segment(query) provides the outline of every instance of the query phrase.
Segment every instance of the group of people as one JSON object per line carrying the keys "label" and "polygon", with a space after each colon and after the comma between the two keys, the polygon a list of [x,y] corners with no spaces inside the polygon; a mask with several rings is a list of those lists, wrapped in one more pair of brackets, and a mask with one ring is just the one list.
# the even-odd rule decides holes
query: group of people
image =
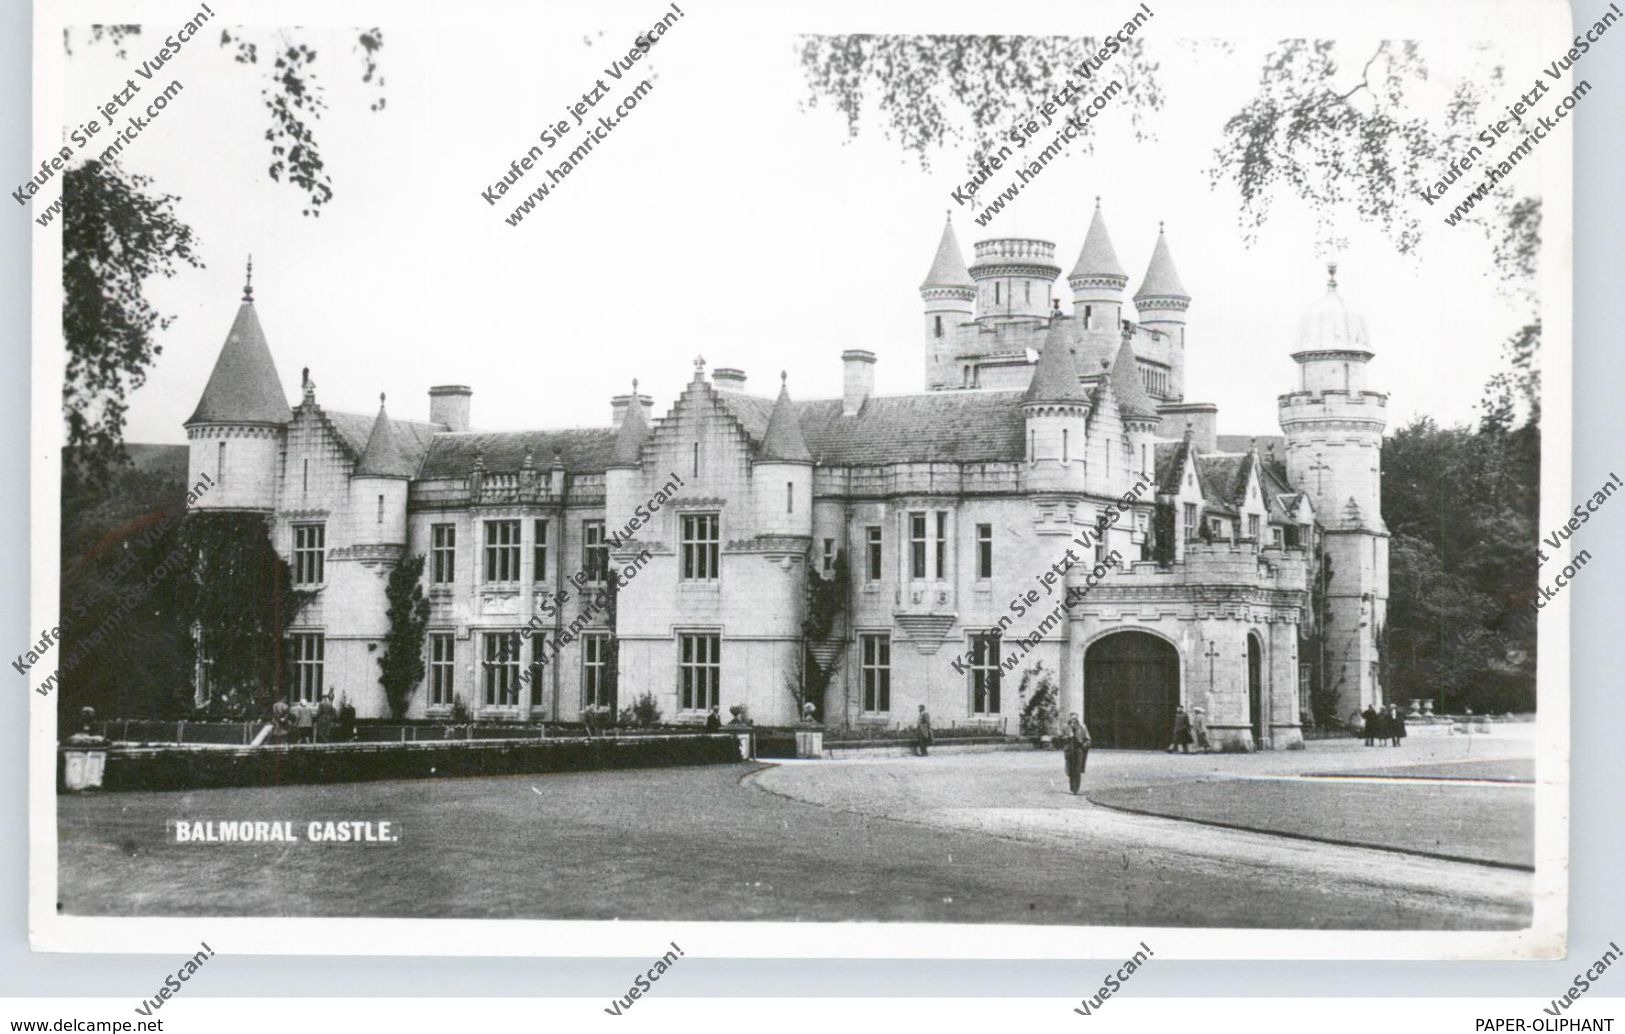
{"label": "group of people", "polygon": [[1398,747],[1407,734],[1405,716],[1396,705],[1390,704],[1384,709],[1377,709],[1369,705],[1361,714],[1364,742],[1365,746],[1384,745]]}
{"label": "group of people", "polygon": [[1196,707],[1189,713],[1181,706],[1176,706],[1172,740],[1166,752],[1190,753],[1190,748],[1195,745],[1201,753],[1208,753],[1210,749],[1205,713],[1203,707]]}
{"label": "group of people", "polygon": [[354,709],[347,701],[340,710],[333,705],[333,695],[330,691],[313,706],[309,701],[301,700],[292,705],[280,700],[273,705],[269,741],[273,744],[323,743],[350,739],[354,725]]}

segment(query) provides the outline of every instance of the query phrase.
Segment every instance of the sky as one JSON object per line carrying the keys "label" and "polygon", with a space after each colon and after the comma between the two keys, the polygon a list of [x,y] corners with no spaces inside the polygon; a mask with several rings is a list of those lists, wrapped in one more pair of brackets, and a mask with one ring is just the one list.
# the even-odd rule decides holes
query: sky
{"label": "sky", "polygon": [[[796,398],[839,395],[843,349],[875,351],[879,393],[920,390],[925,342],[918,287],[930,263],[962,161],[941,154],[929,173],[869,123],[855,140],[828,103],[811,108],[795,42],[801,31],[1098,32],[1119,23],[1135,4],[1043,5],[990,26],[985,6],[872,11],[847,3],[808,11],[679,1],[685,15],[637,68],[655,87],[617,129],[516,228],[480,194],[565,111],[669,7],[648,2],[525,14],[531,25],[473,32],[468,17],[409,3],[382,27],[385,110],[371,113],[353,29],[252,29],[264,55],[292,40],[313,46],[328,107],[316,127],[336,195],[319,218],[300,217],[301,193],[268,178],[260,70],[236,64],[207,31],[164,67],[185,89],[124,154],[123,164],[173,195],[207,265],[147,285],[154,306],[177,319],[157,336],[163,352],[130,402],[126,440],[179,443],[240,302],[245,257],[252,252],[257,310],[291,404],[306,366],[326,408],[371,413],[386,392],[392,416],[426,419],[431,384],[470,384],[474,426],[488,430],[607,425],[611,400],[637,378],[663,415],[703,355],[707,365],[743,368],[755,393],[775,393],[782,369]],[[961,208],[953,218],[964,252],[989,235],[1051,239],[1065,277],[1098,196],[1134,294],[1162,221],[1191,301],[1187,333],[1186,400],[1218,403],[1222,434],[1276,434],[1276,395],[1291,389],[1297,318],[1324,293],[1326,258],[1337,258],[1342,296],[1367,318],[1375,357],[1367,383],[1390,394],[1390,431],[1422,413],[1446,423],[1469,421],[1518,314],[1496,295],[1483,234],[1431,222],[1420,253],[1403,258],[1370,226],[1339,225],[1350,246],[1334,257],[1320,247],[1312,214],[1284,200],[1251,247],[1241,238],[1233,186],[1211,186],[1208,171],[1223,123],[1254,91],[1260,60],[1277,36],[1332,32],[1348,14],[1258,4],[1249,19],[1160,4],[1143,37],[1163,66],[1165,103],[1150,142],[1127,135],[1127,109],[1104,111],[1097,152],[1055,162],[985,231]],[[1486,21],[1393,22],[1431,47],[1439,71],[1466,64],[1474,38],[1501,41],[1509,69],[1535,71],[1549,59],[1533,19],[1553,7],[1503,5]],[[78,45],[68,63],[63,116],[80,122],[158,46],[160,22],[119,60],[107,45]],[[1377,6],[1342,28],[1372,34],[1404,8]],[[514,200],[539,183],[539,169],[519,181]],[[1542,170],[1529,164],[1516,170],[1533,187]],[[612,102],[627,90],[606,77]]]}

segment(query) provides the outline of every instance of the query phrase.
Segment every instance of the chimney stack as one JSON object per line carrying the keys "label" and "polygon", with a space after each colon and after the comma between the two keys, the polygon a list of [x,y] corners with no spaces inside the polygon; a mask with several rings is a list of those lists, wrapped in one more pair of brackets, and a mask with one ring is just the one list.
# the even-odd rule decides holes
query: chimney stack
{"label": "chimney stack", "polygon": [[[615,429],[619,429],[625,417],[632,395],[628,393],[612,397],[612,423]],[[639,393],[638,397],[643,409],[643,415],[646,425],[650,423],[653,405],[652,396]]]}
{"label": "chimney stack", "polygon": [[872,351],[851,349],[842,352],[843,372],[843,416],[856,415],[867,398],[874,392],[874,367],[877,359]]}
{"label": "chimney stack", "polygon": [[734,368],[721,367],[712,369],[712,385],[717,389],[743,393],[745,389],[746,375],[744,371]]}
{"label": "chimney stack", "polygon": [[430,422],[444,425],[449,431],[458,432],[470,430],[471,387],[460,385],[442,385],[429,388],[430,404]]}

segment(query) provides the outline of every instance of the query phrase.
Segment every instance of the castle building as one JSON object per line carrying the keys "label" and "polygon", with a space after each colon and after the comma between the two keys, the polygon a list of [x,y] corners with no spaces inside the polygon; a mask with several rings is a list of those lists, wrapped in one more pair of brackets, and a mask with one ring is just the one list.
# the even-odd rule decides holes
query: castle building
{"label": "castle building", "polygon": [[[1052,684],[1062,713],[1080,712],[1100,746],[1165,747],[1176,706],[1203,707],[1214,743],[1229,750],[1299,747],[1311,673],[1318,669],[1342,716],[1384,700],[1377,655],[1387,598],[1387,534],[1381,518],[1379,466],[1387,396],[1366,388],[1367,330],[1331,283],[1298,326],[1296,387],[1279,397],[1281,437],[1219,435],[1216,406],[1185,399],[1188,294],[1160,231],[1127,318],[1127,283],[1098,202],[1072,272],[1070,313],[1053,293],[1061,272],[1051,241],[1003,238],[978,242],[969,267],[948,224],[922,287],[926,391],[876,395],[872,351],[844,350],[842,397],[797,401],[784,383],[757,394],[742,370],[694,364],[693,378],[661,415],[638,389],[612,399],[608,426],[509,432],[475,431],[468,386],[430,387],[428,419],[325,409],[307,368],[298,405],[290,409],[248,289],[187,432],[192,468],[216,481],[198,508],[262,513],[298,587],[316,590],[289,630],[286,690],[293,699],[346,696],[364,718],[389,715],[377,662],[387,631],[385,582],[404,557],[422,555],[431,616],[424,649],[427,675],[410,700],[410,717],[448,715],[459,701],[480,719],[578,721],[588,707],[618,710],[648,692],[668,721],[697,721],[740,704],[757,724],[795,721],[797,689],[827,677],[818,713],[827,726],[911,725],[924,704],[937,724],[1017,729],[1026,694]],[[200,643],[199,702],[214,691]]]}

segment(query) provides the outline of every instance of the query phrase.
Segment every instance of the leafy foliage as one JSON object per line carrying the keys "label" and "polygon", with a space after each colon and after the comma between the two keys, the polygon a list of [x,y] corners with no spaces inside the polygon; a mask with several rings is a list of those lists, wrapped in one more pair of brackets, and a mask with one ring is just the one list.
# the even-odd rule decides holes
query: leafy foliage
{"label": "leafy foliage", "polygon": [[809,642],[821,642],[829,638],[839,617],[845,610],[850,589],[850,576],[844,550],[837,552],[833,562],[831,576],[826,579],[810,562],[807,567],[807,601],[806,616],[801,625],[803,635]]}
{"label": "leafy foliage", "polygon": [[425,674],[424,652],[425,636],[430,614],[430,605],[421,588],[425,557],[419,554],[403,559],[391,572],[386,588],[388,627],[384,650],[377,662],[381,670],[379,682],[383,686],[392,716],[398,719],[404,717],[409,707],[411,695]]}
{"label": "leafy foliage", "polygon": [[1527,611],[1534,594],[1539,565],[1532,544],[1538,541],[1539,431],[1532,423],[1511,431],[1495,426],[1442,429],[1424,417],[1393,435],[1384,445],[1384,511],[1390,530],[1390,594],[1386,635],[1389,700],[1432,698],[1440,710],[1458,711],[1467,705],[1479,713],[1533,709],[1536,654],[1535,624]]}
{"label": "leafy foliage", "polygon": [[[179,718],[191,709],[193,660],[190,636],[178,632],[174,618],[179,571],[166,571],[165,561],[179,545],[186,498],[185,484],[175,471],[153,464],[124,462],[123,453],[104,481],[64,474],[61,545],[61,643],[45,654],[29,683],[37,687],[51,670],[61,670],[57,701],[64,729],[82,706],[93,706],[102,717]],[[75,463],[75,452],[64,453],[65,468]],[[142,679],[131,679],[130,672],[142,672]]]}
{"label": "leafy foliage", "polygon": [[123,462],[122,437],[129,392],[140,387],[162,347],[153,341],[153,331],[167,328],[173,320],[156,312],[143,294],[143,283],[153,276],[172,277],[180,264],[199,266],[191,230],[174,215],[175,196],[149,191],[150,179],[93,162],[68,168],[63,175],[63,331],[68,353],[62,397],[68,449],[74,451],[76,462],[64,465],[65,492],[73,496],[75,479],[105,480],[111,467]]}
{"label": "leafy foliage", "polygon": [[1021,701],[1019,716],[1020,733],[1024,736],[1043,736],[1055,733],[1059,727],[1059,704],[1057,688],[1051,673],[1043,665],[1041,661],[1023,672],[1018,688],[1018,697]]}
{"label": "leafy foliage", "polygon": [[[883,137],[895,141],[925,169],[930,169],[934,153],[952,148],[968,149],[967,168],[974,169],[986,155],[997,151],[1018,118],[1025,119],[1036,104],[1049,99],[1065,86],[1070,70],[1098,51],[1102,42],[1094,37],[1018,36],[885,35],[802,36],[801,60],[809,91],[806,108],[827,100],[846,118],[849,138],[857,138],[868,106],[877,112]],[[1105,82],[1118,78],[1125,90],[1112,101],[1128,110],[1136,136],[1149,136],[1142,121],[1145,112],[1159,110],[1163,101],[1156,77],[1158,65],[1148,57],[1141,39],[1136,35],[1106,69]],[[1066,103],[1056,121],[1078,113],[1094,98],[1094,90],[1081,90]],[[1094,125],[1088,123],[1074,145],[1087,154],[1093,147]]]}
{"label": "leafy foliage", "polygon": [[617,725],[626,726],[651,727],[659,723],[662,713],[651,692],[646,691],[629,705],[621,709],[617,717]]}
{"label": "leafy foliage", "polygon": [[[202,266],[192,231],[174,210],[179,198],[152,188],[151,180],[93,160],[68,168],[63,174],[63,329],[68,355],[63,398],[67,446],[77,451],[80,461],[64,475],[106,481],[112,466],[119,462],[128,393],[140,387],[161,349],[152,334],[167,328],[174,317],[159,314],[145,297],[145,283],[154,276],[172,277],[181,265]],[[312,69],[317,52],[277,32],[270,80],[261,88],[270,123],[265,133],[272,158],[267,172],[273,180],[290,182],[304,193],[304,214],[315,216],[334,194],[313,129],[326,105]],[[361,31],[355,46],[362,59],[362,82],[377,91],[371,110],[382,110],[384,80],[377,61],[384,37],[378,28]],[[85,43],[110,45],[122,60],[131,40],[141,36],[141,25],[94,25],[84,32]],[[221,47],[235,46],[238,64],[258,65],[261,45],[240,30],[222,32]],[[64,49],[72,56],[75,30],[64,30]]]}
{"label": "leafy foliage", "polygon": [[186,576],[178,579],[180,589],[175,618],[178,635],[196,627],[212,659],[212,684],[227,713],[262,714],[283,691],[286,681],[285,635],[300,610],[315,596],[312,591],[291,589],[291,568],[273,548],[267,518],[253,513],[196,511],[186,517],[182,539]]}

